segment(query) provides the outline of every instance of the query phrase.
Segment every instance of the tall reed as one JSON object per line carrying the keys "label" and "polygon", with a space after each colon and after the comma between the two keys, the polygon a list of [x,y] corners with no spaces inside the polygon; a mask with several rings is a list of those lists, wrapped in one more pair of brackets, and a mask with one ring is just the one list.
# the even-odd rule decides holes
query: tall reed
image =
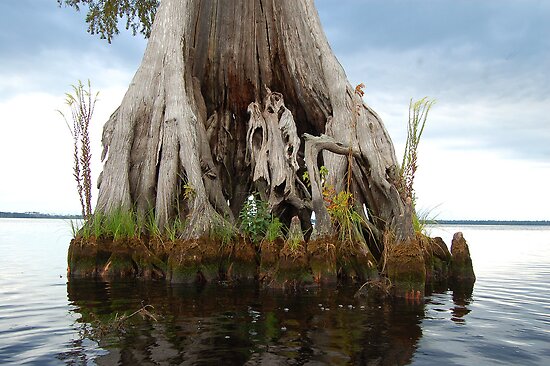
{"label": "tall reed", "polygon": [[86,221],[90,219],[92,215],[92,207],[91,202],[92,198],[91,167],[91,148],[90,143],[89,128],[99,93],[92,93],[91,83],[88,79],[87,87],[79,80],[77,84],[72,86],[72,93],[66,93],[65,103],[68,107],[71,115],[72,123],[70,123],[63,112],[58,110],[65,122],[73,138],[73,154],[74,160],[73,175],[77,184],[77,188],[82,210],[82,215]]}
{"label": "tall reed", "polygon": [[409,116],[407,128],[407,135],[406,144],[400,171],[401,183],[400,190],[405,199],[410,198],[414,204],[415,198],[413,184],[418,165],[417,161],[418,155],[418,148],[420,140],[424,130],[428,114],[435,101],[425,97],[417,101],[411,99],[409,107]]}

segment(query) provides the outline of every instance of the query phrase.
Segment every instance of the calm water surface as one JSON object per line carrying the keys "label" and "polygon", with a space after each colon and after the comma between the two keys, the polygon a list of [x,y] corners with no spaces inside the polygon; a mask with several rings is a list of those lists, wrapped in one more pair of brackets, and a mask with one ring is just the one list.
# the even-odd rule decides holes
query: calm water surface
{"label": "calm water surface", "polygon": [[[309,290],[294,294],[258,290],[253,287],[228,288],[218,285],[201,288],[169,285],[162,282],[124,282],[66,281],[66,254],[71,235],[68,222],[61,220],[17,219],[0,219],[0,364],[73,365],[219,365],[406,365],[550,365],[550,227],[439,226],[432,228],[431,236],[442,236],[449,246],[453,232],[462,231],[469,243],[478,280],[471,296],[461,296],[450,291],[430,294],[422,304],[395,303],[353,298],[354,289]],[[113,324],[114,317],[134,312],[146,304],[153,304],[156,320],[134,316],[118,331],[101,332],[104,324]]]}

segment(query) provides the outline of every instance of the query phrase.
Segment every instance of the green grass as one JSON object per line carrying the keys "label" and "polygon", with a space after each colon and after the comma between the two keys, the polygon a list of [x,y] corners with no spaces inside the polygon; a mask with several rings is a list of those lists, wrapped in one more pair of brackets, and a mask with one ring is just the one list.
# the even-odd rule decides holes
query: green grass
{"label": "green grass", "polygon": [[112,237],[114,240],[118,240],[137,237],[138,235],[138,226],[135,214],[131,211],[119,208],[104,217],[103,224],[103,228],[106,236]]}
{"label": "green grass", "polygon": [[220,219],[215,222],[211,225],[210,232],[210,238],[221,242],[221,246],[225,246],[229,244],[234,241],[238,236],[238,230],[232,223],[225,219]]}
{"label": "green grass", "polygon": [[433,213],[434,209],[425,209],[423,210],[419,210],[414,212],[413,219],[413,228],[416,233],[420,233],[429,236],[429,231],[427,227],[431,224],[437,224],[437,214]]}
{"label": "green grass", "polygon": [[108,214],[104,214],[97,212],[90,216],[90,218],[78,229],[78,224],[71,222],[73,234],[74,236],[81,235],[83,238],[88,239],[92,237],[98,238],[102,237],[111,238],[118,240],[130,238],[139,238],[141,234],[140,227],[138,224],[136,216],[134,212],[125,210],[119,208]]}
{"label": "green grass", "polygon": [[266,230],[265,239],[266,240],[270,242],[274,242],[277,238],[281,238],[284,237],[283,228],[283,223],[276,216],[275,218],[271,217],[271,220],[268,225]]}
{"label": "green grass", "polygon": [[145,232],[146,232],[152,237],[160,238],[162,234],[155,217],[154,210],[150,209],[147,213],[142,219],[143,220],[140,224],[141,227],[143,227]]}
{"label": "green grass", "polygon": [[170,223],[165,226],[165,228],[164,232],[168,239],[173,242],[176,241],[185,230],[186,224],[186,222],[181,220],[178,216],[177,218]]}

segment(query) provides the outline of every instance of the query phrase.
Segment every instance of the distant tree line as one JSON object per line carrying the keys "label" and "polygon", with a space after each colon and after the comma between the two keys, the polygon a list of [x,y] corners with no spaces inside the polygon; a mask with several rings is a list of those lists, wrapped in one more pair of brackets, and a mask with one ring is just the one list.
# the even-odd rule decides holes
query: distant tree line
{"label": "distant tree line", "polygon": [[[550,226],[550,221],[544,220],[526,221],[528,220],[426,220],[426,224],[435,225],[511,225],[544,226]],[[22,213],[18,212],[0,212],[0,218],[35,218],[58,219],[82,219],[82,215],[70,215],[48,214],[37,212],[26,212]]]}
{"label": "distant tree line", "polygon": [[541,226],[550,226],[550,221],[539,220],[537,221],[515,220],[436,220],[436,222],[429,222],[429,224],[450,225],[512,225],[518,225]]}
{"label": "distant tree line", "polygon": [[15,212],[0,212],[0,218],[25,218],[60,219],[80,219],[83,217],[80,215],[67,215],[51,214],[47,214],[36,212],[27,212],[23,213]]}

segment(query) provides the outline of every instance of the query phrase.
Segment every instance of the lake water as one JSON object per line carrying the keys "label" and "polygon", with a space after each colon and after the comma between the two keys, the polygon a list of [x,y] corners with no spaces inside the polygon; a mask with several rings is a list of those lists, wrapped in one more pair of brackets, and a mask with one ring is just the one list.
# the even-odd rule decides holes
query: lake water
{"label": "lake water", "polygon": [[[462,231],[469,244],[477,279],[472,296],[455,296],[451,291],[430,294],[421,304],[359,299],[353,297],[353,289],[315,289],[287,294],[250,287],[228,288],[218,285],[201,288],[169,285],[163,282],[126,282],[66,281],[66,254],[71,235],[69,222],[61,220],[17,219],[0,219],[0,364],[73,365],[243,365],[528,365],[550,365],[550,227],[492,226],[438,226],[431,229],[432,236],[441,236],[449,245],[454,232]],[[136,314],[116,330],[114,318],[134,312],[149,303],[156,320]]]}

